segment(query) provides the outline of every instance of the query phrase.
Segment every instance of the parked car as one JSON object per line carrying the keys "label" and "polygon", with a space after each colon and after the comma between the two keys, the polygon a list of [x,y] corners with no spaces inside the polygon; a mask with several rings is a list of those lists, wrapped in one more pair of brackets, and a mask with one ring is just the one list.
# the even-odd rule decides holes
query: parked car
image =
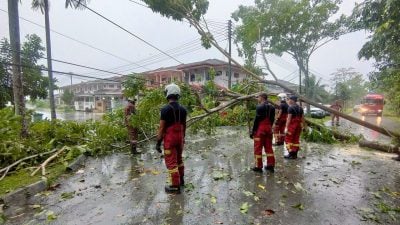
{"label": "parked car", "polygon": [[326,113],[324,110],[317,108],[312,107],[311,109],[310,107],[310,114],[312,118],[317,118],[321,119],[325,117]]}
{"label": "parked car", "polygon": [[[323,112],[325,112],[325,116],[330,116],[330,112],[326,111]],[[323,106],[330,108],[331,106],[332,105],[328,105],[326,104]]]}

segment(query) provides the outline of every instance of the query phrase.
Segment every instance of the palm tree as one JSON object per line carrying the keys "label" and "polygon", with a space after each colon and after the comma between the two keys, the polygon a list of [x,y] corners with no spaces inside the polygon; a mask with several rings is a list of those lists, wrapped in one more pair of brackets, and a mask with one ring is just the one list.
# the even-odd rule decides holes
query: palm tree
{"label": "palm tree", "polygon": [[[44,12],[45,18],[46,40],[47,57],[48,71],[48,75],[50,83],[49,84],[49,94],[51,113],[51,118],[52,120],[56,119],[55,103],[54,98],[54,83],[52,69],[51,45],[50,31],[49,12],[49,5],[48,0],[33,0],[32,3],[32,7],[35,11],[36,10],[40,9],[43,14]],[[86,0],[66,0],[65,5],[66,9],[68,7],[79,8],[84,6],[87,2]]]}
{"label": "palm tree", "polygon": [[307,81],[305,78],[303,81],[308,90],[306,95],[307,97],[308,98],[314,101],[320,102],[324,102],[324,98],[325,99],[325,101],[329,94],[325,89],[326,85],[322,84],[321,83],[321,78],[318,78],[318,80],[314,74],[310,74]]}

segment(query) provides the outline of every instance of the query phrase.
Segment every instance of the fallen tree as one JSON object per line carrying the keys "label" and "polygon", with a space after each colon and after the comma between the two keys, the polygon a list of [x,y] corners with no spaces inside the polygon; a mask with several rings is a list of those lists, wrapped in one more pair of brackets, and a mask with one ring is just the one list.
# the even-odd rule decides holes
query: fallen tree
{"label": "fallen tree", "polygon": [[[151,0],[143,0],[152,10],[161,14],[162,15],[175,20],[181,21],[185,19],[196,29],[201,36],[201,38],[205,47],[211,47],[211,45],[218,49],[222,54],[232,61],[235,65],[239,67],[255,80],[262,83],[276,85],[299,97],[301,101],[339,116],[352,122],[368,128],[390,137],[400,140],[400,133],[380,127],[357,118],[324,106],[307,98],[296,91],[276,80],[276,77],[270,68],[268,70],[275,79],[275,81],[266,80],[246,68],[230,56],[228,52],[218,44],[209,30],[205,20],[201,21],[208,8],[208,1],[204,1],[200,4],[195,2],[189,1],[184,4],[182,2],[170,1],[166,1],[161,8],[157,1]],[[199,22],[203,22],[203,25]]]}

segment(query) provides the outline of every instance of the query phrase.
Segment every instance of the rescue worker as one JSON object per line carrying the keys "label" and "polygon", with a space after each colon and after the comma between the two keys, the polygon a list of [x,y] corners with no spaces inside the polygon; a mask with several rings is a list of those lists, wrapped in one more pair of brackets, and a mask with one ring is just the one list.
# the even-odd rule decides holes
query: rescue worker
{"label": "rescue worker", "polygon": [[274,129],[275,145],[279,146],[284,144],[285,136],[284,130],[286,125],[288,109],[289,106],[286,101],[287,95],[284,93],[282,93],[277,95],[280,99],[280,103],[278,108],[276,117],[274,125]]}
{"label": "rescue worker", "polygon": [[274,121],[275,115],[275,109],[272,105],[267,102],[268,97],[266,93],[261,93],[258,97],[258,104],[256,108],[256,116],[254,120],[254,124],[252,129],[250,132],[250,138],[254,140],[254,148],[255,166],[251,169],[256,172],[262,172],[263,165],[262,158],[262,149],[264,148],[267,157],[265,169],[271,172],[274,172],[275,160],[274,153],[272,147],[272,140],[273,136],[272,127]]}
{"label": "rescue worker", "polygon": [[137,145],[138,129],[135,127],[133,127],[130,121],[133,114],[134,115],[136,113],[135,102],[136,104],[136,99],[131,100],[129,99],[128,98],[128,102],[125,108],[124,112],[125,124],[127,128],[128,132],[129,142],[130,140],[131,153],[132,155],[136,154],[140,154],[139,153],[137,150]]}
{"label": "rescue worker", "polygon": [[161,153],[161,144],[164,140],[164,153],[165,163],[169,173],[169,185],[165,186],[165,191],[168,193],[180,193],[180,186],[184,186],[184,165],[182,157],[186,127],[187,110],[178,103],[178,101],[181,93],[178,85],[172,83],[165,87],[165,95],[169,103],[161,109],[160,124],[158,132],[156,150]]}
{"label": "rescue worker", "polygon": [[[340,112],[342,111],[342,107],[339,101],[338,100],[334,101],[336,102],[329,107],[335,110]],[[336,119],[336,125],[339,126],[339,116],[337,114],[333,113],[332,114],[331,119],[332,117],[331,123],[333,127],[334,123],[335,117]]]}
{"label": "rescue worker", "polygon": [[287,122],[286,121],[285,132],[286,136],[285,137],[285,143],[289,154],[284,156],[284,158],[291,159],[297,159],[297,154],[300,149],[300,136],[304,122],[304,112],[302,108],[297,104],[297,96],[293,96],[289,97],[289,104]]}

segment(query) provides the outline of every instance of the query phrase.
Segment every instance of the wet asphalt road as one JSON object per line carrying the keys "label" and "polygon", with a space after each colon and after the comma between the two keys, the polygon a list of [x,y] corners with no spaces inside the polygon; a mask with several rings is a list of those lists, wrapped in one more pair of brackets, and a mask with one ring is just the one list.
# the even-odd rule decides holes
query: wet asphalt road
{"label": "wet asphalt road", "polygon": [[[340,117],[340,126],[333,126],[343,132],[349,132],[355,134],[362,134],[366,140],[373,141],[378,141],[382,143],[390,143],[391,139],[390,137],[384,135],[370,129],[354,123]],[[354,111],[351,115],[364,121],[366,121],[372,124],[383,127],[390,130],[400,132],[400,123],[396,121],[389,117],[384,117],[386,116],[379,117],[375,115],[370,115],[364,116]],[[327,126],[331,126],[331,121],[325,123]]]}
{"label": "wet asphalt road", "polygon": [[292,161],[284,160],[282,147],[274,148],[277,160],[276,173],[265,172],[261,174],[248,170],[253,164],[252,143],[244,129],[227,128],[218,130],[218,134],[209,139],[205,136],[197,135],[188,140],[185,151],[186,175],[186,187],[181,195],[165,195],[164,188],[167,173],[164,164],[158,153],[153,151],[154,145],[142,147],[143,155],[131,158],[128,154],[118,153],[100,158],[88,160],[86,166],[76,173],[62,178],[57,182],[58,186],[54,190],[45,192],[30,199],[27,204],[6,209],[5,213],[12,217],[6,224],[158,224],[316,224],[399,224],[400,213],[393,210],[400,209],[400,163],[392,160],[393,155],[379,152],[363,150],[354,145],[340,145],[303,144],[299,159]]}

